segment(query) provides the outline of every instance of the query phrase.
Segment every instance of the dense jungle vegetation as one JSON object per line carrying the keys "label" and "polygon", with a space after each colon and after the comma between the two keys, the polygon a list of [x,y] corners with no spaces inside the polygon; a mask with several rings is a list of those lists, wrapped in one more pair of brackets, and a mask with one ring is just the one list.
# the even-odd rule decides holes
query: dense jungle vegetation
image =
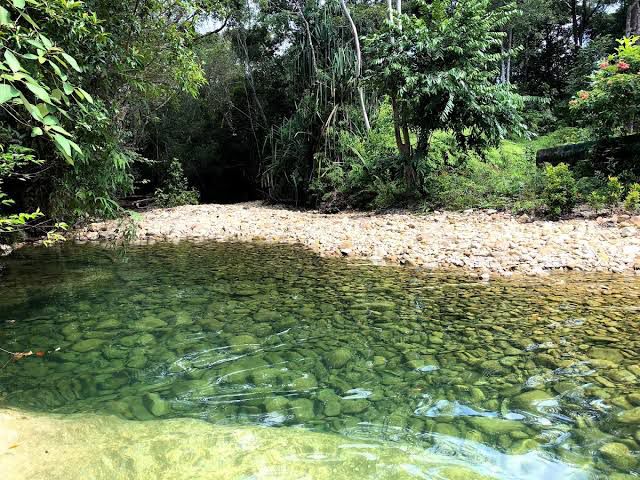
{"label": "dense jungle vegetation", "polygon": [[[357,0],[264,0],[243,2],[228,0],[0,0],[0,235],[13,235],[28,228],[37,233],[52,232],[90,216],[113,217],[139,206],[263,199],[330,210],[400,206],[459,209],[483,207],[560,216],[584,201],[596,210],[618,206],[640,210],[639,166],[617,139],[635,133],[640,101],[640,13],[639,0],[416,0],[377,2]],[[535,154],[540,148],[594,140],[589,158],[574,165],[536,166]]]}

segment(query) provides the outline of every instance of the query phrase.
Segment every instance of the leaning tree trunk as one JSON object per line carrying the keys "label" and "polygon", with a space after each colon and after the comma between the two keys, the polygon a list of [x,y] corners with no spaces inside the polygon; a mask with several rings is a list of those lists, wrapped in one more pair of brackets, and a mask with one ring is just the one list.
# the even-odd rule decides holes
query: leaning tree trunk
{"label": "leaning tree trunk", "polygon": [[360,84],[361,77],[362,61],[361,51],[359,38],[356,26],[351,16],[345,0],[339,0],[344,14],[350,24],[354,40],[356,53],[356,73],[355,71],[359,99],[365,125],[367,132],[371,129],[367,112],[365,101],[363,88]]}
{"label": "leaning tree trunk", "polygon": [[627,13],[626,26],[626,36],[629,37],[635,35],[640,35],[640,0],[632,0],[631,4],[629,5]]}

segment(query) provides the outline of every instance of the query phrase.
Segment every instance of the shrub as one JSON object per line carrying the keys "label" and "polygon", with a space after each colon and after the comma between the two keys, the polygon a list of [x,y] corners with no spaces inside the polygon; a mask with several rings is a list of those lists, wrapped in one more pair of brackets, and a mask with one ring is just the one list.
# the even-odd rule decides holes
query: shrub
{"label": "shrub", "polygon": [[199,192],[188,187],[188,183],[183,171],[183,167],[178,159],[174,158],[167,164],[167,173],[161,188],[156,189],[154,196],[156,205],[169,208],[184,205],[189,205],[198,204],[199,200]]}
{"label": "shrub", "polygon": [[557,218],[561,215],[571,212],[577,201],[577,184],[575,179],[567,164],[561,163],[556,166],[546,165],[544,172],[544,182],[542,192],[542,198],[549,214],[552,218]]}
{"label": "shrub", "polygon": [[607,182],[603,189],[603,193],[606,205],[610,207],[613,207],[619,204],[622,199],[624,192],[624,187],[617,177],[609,177]]}
{"label": "shrub", "polygon": [[625,209],[634,212],[640,211],[640,183],[634,183],[629,187],[629,191],[624,201],[624,205]]}

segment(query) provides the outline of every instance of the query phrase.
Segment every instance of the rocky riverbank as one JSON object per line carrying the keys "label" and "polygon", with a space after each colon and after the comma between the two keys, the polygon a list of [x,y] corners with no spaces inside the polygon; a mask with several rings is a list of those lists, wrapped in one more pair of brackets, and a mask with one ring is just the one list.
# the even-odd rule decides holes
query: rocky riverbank
{"label": "rocky riverbank", "polygon": [[[640,216],[618,215],[594,218],[578,218],[555,222],[531,219],[494,211],[440,212],[421,214],[404,212],[383,214],[356,212],[327,214],[311,211],[295,211],[254,202],[234,205],[203,205],[151,210],[142,214],[134,235],[134,243],[150,243],[167,240],[265,241],[272,243],[300,244],[322,255],[365,258],[377,263],[401,264],[432,269],[462,268],[487,278],[493,274],[507,276],[515,274],[542,275],[552,271],[573,270],[640,274]],[[71,234],[77,242],[112,241],[123,237],[130,229],[121,221],[91,223]]]}

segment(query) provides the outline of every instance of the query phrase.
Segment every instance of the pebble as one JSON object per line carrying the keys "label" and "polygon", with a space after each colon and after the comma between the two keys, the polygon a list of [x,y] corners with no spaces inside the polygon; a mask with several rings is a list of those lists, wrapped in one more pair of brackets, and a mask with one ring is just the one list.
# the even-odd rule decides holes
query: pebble
{"label": "pebble", "polygon": [[[411,268],[447,269],[456,268],[474,271],[483,282],[495,275],[506,276],[514,275],[543,276],[549,272],[569,270],[640,274],[640,216],[614,216],[595,219],[578,218],[552,222],[490,210],[468,210],[464,212],[435,212],[427,214],[400,212],[364,215],[360,212],[325,214],[314,211],[296,211],[259,202],[228,205],[213,204],[150,210],[141,214],[134,243],[142,244],[166,240],[266,241],[272,243],[301,244],[321,255],[368,259],[375,263],[399,264]],[[95,222],[72,232],[71,237],[80,242],[119,240],[123,230],[119,221]]]}

